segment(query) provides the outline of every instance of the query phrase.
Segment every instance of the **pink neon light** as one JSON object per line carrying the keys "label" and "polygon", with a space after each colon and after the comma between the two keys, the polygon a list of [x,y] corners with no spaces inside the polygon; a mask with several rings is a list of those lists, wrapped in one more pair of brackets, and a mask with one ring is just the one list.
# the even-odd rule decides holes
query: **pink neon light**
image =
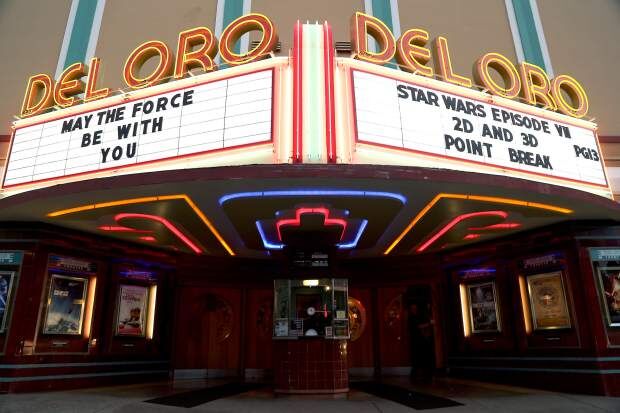
{"label": "pink neon light", "polygon": [[294,75],[293,84],[293,162],[298,163],[303,162],[302,147],[303,116],[302,109],[302,92],[303,88],[302,83],[302,36],[303,30],[301,22],[298,20],[295,26],[293,44],[293,71]]}
{"label": "pink neon light", "polygon": [[295,212],[295,218],[278,220],[276,223],[276,228],[279,241],[282,241],[281,230],[281,226],[294,226],[299,227],[301,224],[301,215],[308,214],[320,214],[324,216],[324,226],[341,226],[342,228],[340,239],[342,241],[347,224],[346,220],[337,218],[329,218],[329,209],[322,207],[317,208],[298,208]]}
{"label": "pink neon light", "polygon": [[143,241],[151,242],[155,242],[156,240],[156,238],[152,236],[141,236],[137,238]]}
{"label": "pink neon light", "polygon": [[123,219],[129,219],[134,218],[150,220],[155,221],[163,225],[182,241],[187,246],[197,254],[202,253],[202,250],[197,246],[185,235],[175,226],[169,221],[165,218],[155,215],[135,213],[120,213],[115,216],[115,220],[118,222]]}
{"label": "pink neon light", "polygon": [[154,231],[146,230],[140,230],[128,227],[122,226],[100,226],[97,228],[103,231],[120,232],[141,233],[151,233]]}
{"label": "pink neon light", "polygon": [[482,235],[480,234],[468,234],[463,237],[464,241],[465,240],[477,239],[478,238]]}
{"label": "pink neon light", "polygon": [[495,210],[497,211],[483,211],[464,214],[458,216],[453,219],[446,225],[423,244],[417,249],[417,252],[421,252],[425,250],[438,239],[450,230],[459,223],[467,219],[484,216],[495,216],[500,217],[505,219],[508,215],[508,213],[504,211]]}
{"label": "pink neon light", "polygon": [[331,26],[325,21],[323,26],[324,44],[325,97],[326,123],[325,122],[328,162],[336,162],[335,148],[336,144],[335,139],[335,125],[334,108],[335,104],[334,87],[334,51],[333,38]]}
{"label": "pink neon light", "polygon": [[521,223],[512,222],[508,222],[510,223],[500,223],[486,226],[482,227],[473,227],[467,228],[471,231],[497,230],[509,229],[521,227]]}

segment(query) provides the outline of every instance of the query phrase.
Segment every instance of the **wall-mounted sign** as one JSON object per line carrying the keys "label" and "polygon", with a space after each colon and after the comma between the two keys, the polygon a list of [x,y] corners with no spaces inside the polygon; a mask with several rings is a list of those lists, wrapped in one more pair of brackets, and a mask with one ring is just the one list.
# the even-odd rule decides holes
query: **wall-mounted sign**
{"label": "wall-mounted sign", "polygon": [[21,251],[0,251],[0,265],[20,265],[23,257],[23,252]]}
{"label": "wall-mounted sign", "polygon": [[[252,13],[236,19],[223,29],[219,41],[211,30],[202,26],[179,32],[176,56],[169,46],[158,40],[152,40],[139,45],[128,57],[123,68],[122,77],[129,88],[136,89],[151,86],[172,79],[182,79],[190,69],[199,68],[205,72],[214,71],[217,67],[213,60],[219,49],[222,60],[231,66],[244,64],[264,58],[275,50],[278,38],[275,27],[269,18],[259,13]],[[426,30],[418,28],[407,29],[397,41],[388,27],[378,18],[357,11],[351,18],[351,40],[354,58],[377,64],[387,64],[395,58],[403,70],[429,77],[437,75],[446,82],[465,87],[473,87],[471,78],[456,73],[452,67],[448,40],[442,36],[437,36],[430,47],[425,46],[430,38]],[[524,61],[517,66],[500,53],[486,53],[475,62],[474,79],[490,93],[512,99],[521,95],[530,104],[540,104],[568,115],[580,118],[587,114],[589,105],[585,91],[579,82],[570,76],[561,74],[551,80],[542,68]],[[30,77],[21,110],[21,116],[32,116],[55,105],[63,108],[73,106],[82,100],[76,96],[83,92],[83,101],[88,102],[107,97],[112,91],[108,88],[97,88],[100,59],[94,56],[88,66],[81,62],[73,64],[66,68],[55,82],[48,74],[38,74]],[[261,32],[260,40],[246,53],[239,54],[233,51],[234,46],[241,36],[251,31]],[[158,62],[147,75],[141,75],[140,71],[146,61],[153,58]],[[370,35],[375,40],[379,50],[369,51],[367,39]],[[503,79],[503,84],[498,84],[489,68]],[[434,68],[427,65],[434,53]]]}
{"label": "wall-mounted sign", "polygon": [[473,165],[481,165],[498,170],[511,170],[531,175],[544,176],[574,183],[588,184],[604,188],[608,186],[599,150],[595,131],[544,117],[491,104],[477,100],[380,75],[353,70],[354,100],[358,141],[461,162]]}
{"label": "wall-mounted sign", "polygon": [[86,274],[95,274],[97,269],[96,263],[88,261],[81,260],[69,257],[60,256],[56,255],[50,255],[48,262],[48,269],[53,270],[65,272],[77,273]]}
{"label": "wall-mounted sign", "polygon": [[590,255],[592,261],[620,261],[620,249],[590,249]]}
{"label": "wall-mounted sign", "polygon": [[521,261],[521,267],[525,270],[529,270],[542,268],[554,266],[560,264],[564,257],[562,253],[553,253],[545,255],[533,257],[525,259]]}
{"label": "wall-mounted sign", "polygon": [[458,276],[463,280],[470,280],[488,277],[496,275],[496,269],[491,267],[483,267],[479,268],[470,268],[458,271]]}
{"label": "wall-mounted sign", "polygon": [[143,98],[122,104],[69,116],[16,129],[7,165],[4,181],[4,187],[154,162],[166,159],[182,157],[213,151],[271,141],[272,132],[272,105],[273,69],[268,69],[253,73],[205,83]]}

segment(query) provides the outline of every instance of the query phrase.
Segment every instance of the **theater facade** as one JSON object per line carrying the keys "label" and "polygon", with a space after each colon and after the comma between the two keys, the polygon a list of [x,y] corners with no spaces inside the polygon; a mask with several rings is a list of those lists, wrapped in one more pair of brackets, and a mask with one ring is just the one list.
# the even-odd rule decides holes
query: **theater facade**
{"label": "theater facade", "polygon": [[[327,7],[320,21],[306,21],[304,8],[271,11],[266,2],[212,1],[212,9],[170,10],[170,26],[192,20],[187,13],[210,16],[197,24],[180,26],[172,36],[163,29],[132,37],[126,23],[132,7],[85,0],[73,0],[66,11],[47,10],[49,21],[67,19],[57,70],[21,73],[20,96],[9,130],[0,201],[0,391],[30,391],[160,379],[232,377],[265,380],[279,393],[347,393],[349,378],[430,373],[586,393],[620,396],[620,210],[614,195],[615,107],[586,72],[585,79],[553,69],[541,24],[551,12],[542,3],[510,0],[487,9],[487,30],[496,30],[497,45],[464,62],[463,49],[489,43],[475,31],[466,39],[425,28],[423,20],[396,1],[370,1]],[[474,1],[458,22],[463,29],[481,12]],[[157,12],[142,4],[143,17],[157,19]],[[620,13],[611,1],[605,14]],[[501,47],[502,34],[515,43]],[[583,12],[567,7],[564,17]]]}

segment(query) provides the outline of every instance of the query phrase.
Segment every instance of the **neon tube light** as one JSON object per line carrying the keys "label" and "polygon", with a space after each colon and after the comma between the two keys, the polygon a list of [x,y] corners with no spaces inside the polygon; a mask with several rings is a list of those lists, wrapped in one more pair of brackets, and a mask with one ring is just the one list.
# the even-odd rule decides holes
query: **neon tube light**
{"label": "neon tube light", "polygon": [[402,240],[411,230],[429,211],[438,201],[445,198],[448,199],[454,199],[471,200],[521,206],[532,208],[541,209],[565,214],[569,214],[573,212],[573,210],[548,204],[538,203],[514,199],[497,197],[459,194],[440,193],[433,198],[412,220],[408,225],[390,245],[384,252],[383,255],[388,255]]}
{"label": "neon tube light", "polygon": [[336,245],[340,249],[352,249],[356,247],[368,223],[368,220],[364,219],[361,224],[355,237],[353,241],[349,243],[342,243]]}
{"label": "neon tube light", "polygon": [[228,194],[220,197],[219,204],[222,205],[230,200],[243,198],[276,197],[307,196],[336,196],[359,197],[371,197],[395,199],[406,205],[407,199],[406,197],[398,193],[375,191],[349,190],[341,190],[329,189],[325,190],[321,189],[305,189],[303,190],[276,190],[257,192],[243,192]]}
{"label": "neon tube light", "polygon": [[276,223],[276,228],[279,240],[282,241],[281,228],[283,226],[294,226],[298,227],[301,226],[301,216],[307,214],[319,214],[324,216],[324,226],[341,226],[342,228],[339,240],[342,241],[347,225],[346,220],[337,218],[329,218],[329,209],[325,208],[298,208],[295,213],[295,218],[278,220]]}
{"label": "neon tube light", "polygon": [[105,203],[92,204],[66,209],[54,211],[47,214],[48,217],[56,217],[84,211],[110,207],[153,202],[179,199],[185,201],[198,217],[203,222],[229,255],[234,256],[234,252],[210,221],[187,194],[177,194],[176,195],[172,195],[145,197],[119,200]]}
{"label": "neon tube light", "polygon": [[[340,249],[352,249],[356,247],[358,243],[368,224],[368,220],[363,219],[357,232],[353,240],[350,242],[335,244]],[[256,226],[262,241],[263,245],[266,249],[274,249],[279,250],[284,248],[286,244],[280,243],[276,243],[269,241],[264,230],[260,221],[256,221]]]}
{"label": "neon tube light", "polygon": [[278,244],[269,242],[267,238],[260,222],[261,221],[256,221],[256,225],[264,247],[267,249],[282,249],[284,248],[284,244],[280,243]]}
{"label": "neon tube light", "polygon": [[484,216],[495,216],[500,217],[505,219],[508,215],[508,213],[504,211],[482,211],[478,212],[463,214],[458,216],[453,219],[446,225],[442,229],[437,232],[429,239],[419,247],[417,248],[417,252],[422,252],[425,250],[438,239],[450,230],[459,223],[467,219]]}
{"label": "neon tube light", "polygon": [[138,213],[121,213],[114,216],[117,222],[124,219],[143,219],[155,221],[160,223],[166,227],[170,231],[187,246],[196,253],[199,254],[203,251],[197,246],[181,231],[173,224],[165,218],[157,215],[144,214]]}

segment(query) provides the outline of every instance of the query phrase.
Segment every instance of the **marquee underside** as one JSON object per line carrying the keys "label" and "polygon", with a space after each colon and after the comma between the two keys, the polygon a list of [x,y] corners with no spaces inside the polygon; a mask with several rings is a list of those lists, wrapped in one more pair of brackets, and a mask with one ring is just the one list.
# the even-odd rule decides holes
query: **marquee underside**
{"label": "marquee underside", "polygon": [[126,175],[58,185],[14,195],[0,200],[0,221],[46,222],[58,226],[186,253],[211,256],[234,256],[273,259],[283,254],[287,247],[336,251],[344,258],[418,254],[463,246],[558,222],[578,220],[619,220],[620,206],[608,199],[573,189],[500,176],[429,168],[362,165],[306,165],[260,165],[176,170]]}

